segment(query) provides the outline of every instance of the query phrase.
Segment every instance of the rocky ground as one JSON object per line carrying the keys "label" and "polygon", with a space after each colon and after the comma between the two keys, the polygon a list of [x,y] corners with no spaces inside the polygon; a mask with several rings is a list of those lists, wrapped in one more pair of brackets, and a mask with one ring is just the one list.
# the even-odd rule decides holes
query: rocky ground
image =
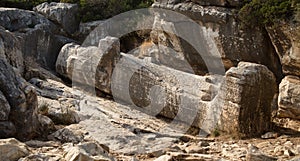
{"label": "rocky ground", "polygon": [[[77,5],[62,3],[41,4],[30,11],[0,7],[0,160],[7,161],[65,161],[148,160],[166,161],[179,160],[245,160],[250,161],[289,160],[300,161],[300,83],[299,34],[300,29],[298,23],[279,22],[283,24],[273,28],[259,29],[240,29],[241,25],[233,13],[241,1],[213,1],[203,0],[183,1],[161,0],[154,3],[153,8],[165,8],[178,11],[192,18],[200,27],[190,32],[187,24],[182,35],[197,41],[195,48],[175,35],[180,35],[181,24],[188,22],[186,17],[169,17],[156,11],[156,15],[136,24],[138,26],[147,22],[154,27],[150,31],[136,32],[131,37],[127,35],[117,38],[108,34],[111,27],[122,29],[123,25],[111,25],[110,21],[100,21],[81,24],[75,17],[78,11]],[[206,64],[196,51],[198,46],[211,63]],[[208,72],[205,65],[218,68],[221,64],[223,72]],[[128,19],[117,19],[120,24],[133,25]],[[220,53],[219,63],[211,58]],[[147,42],[137,42],[147,35]],[[124,54],[124,48],[128,51],[140,45],[130,52]],[[92,31],[97,25],[100,30]],[[88,35],[86,42],[82,40]],[[169,56],[175,53],[175,57]]]}
{"label": "rocky ground", "polygon": [[[55,125],[51,120],[43,126],[53,126],[53,131],[49,131],[49,135],[22,143],[14,139],[2,139],[0,142],[1,156],[5,160],[13,160],[17,158],[21,161],[50,160],[65,160],[70,161],[81,160],[155,160],[159,161],[176,160],[274,160],[295,160],[299,159],[300,149],[300,140],[299,133],[295,132],[300,127],[298,122],[284,124],[283,120],[276,120],[278,125],[289,126],[292,130],[281,129],[278,127],[274,132],[270,131],[260,138],[242,139],[234,138],[234,136],[215,131],[214,135],[204,138],[197,135],[198,130],[189,130],[188,134],[183,135],[170,126],[169,120],[164,120],[147,115],[141,112],[121,104],[115,102],[108,98],[93,96],[81,90],[75,90],[61,83],[50,79],[46,80],[32,79],[31,81],[39,93],[39,111],[53,120],[57,124]],[[57,100],[49,99],[57,96]],[[71,107],[65,111],[64,107]],[[66,125],[57,125],[60,123]]]}

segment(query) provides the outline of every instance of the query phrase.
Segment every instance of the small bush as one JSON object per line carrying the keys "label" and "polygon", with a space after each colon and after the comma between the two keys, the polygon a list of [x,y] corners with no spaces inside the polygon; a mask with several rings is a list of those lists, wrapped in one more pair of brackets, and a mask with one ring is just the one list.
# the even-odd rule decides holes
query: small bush
{"label": "small bush", "polygon": [[48,109],[49,111],[50,104],[46,102],[42,102],[39,106],[38,109],[38,113],[43,115],[47,115],[48,113]]}
{"label": "small bush", "polygon": [[239,13],[239,17],[246,25],[255,26],[274,25],[279,21],[284,20],[288,20],[292,19],[294,14],[297,10],[297,7],[296,7],[300,0],[254,0],[246,2],[245,2],[243,7],[240,9]]}

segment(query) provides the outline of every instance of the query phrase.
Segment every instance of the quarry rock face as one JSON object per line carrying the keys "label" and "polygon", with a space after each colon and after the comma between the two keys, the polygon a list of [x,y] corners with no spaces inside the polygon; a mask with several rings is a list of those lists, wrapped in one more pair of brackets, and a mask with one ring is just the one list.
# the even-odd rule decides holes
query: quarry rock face
{"label": "quarry rock face", "polygon": [[[151,16],[139,15],[138,23],[132,16],[127,19],[118,18],[113,21],[98,21],[81,24],[79,28],[77,19],[78,5],[63,3],[44,3],[36,7],[35,12],[10,8],[0,8],[0,160],[104,160],[217,160],[227,159],[234,160],[298,160],[300,153],[299,139],[300,123],[299,96],[300,92],[299,63],[299,25],[295,23],[284,23],[273,28],[260,29],[243,27],[234,13],[242,1],[238,0],[156,0],[150,13],[155,13]],[[143,29],[125,36],[120,34],[128,29],[139,29]],[[168,9],[172,14],[160,14],[157,8]],[[255,139],[235,140],[241,137],[256,137]],[[91,32],[85,42],[82,40]],[[178,17],[179,13],[188,17]],[[124,47],[128,53],[122,52]]]}
{"label": "quarry rock face", "polygon": [[279,106],[278,115],[280,117],[284,117],[296,119],[300,120],[300,97],[299,99],[300,91],[300,78],[296,76],[286,76],[282,81],[279,86],[279,90],[278,105]]}
{"label": "quarry rock face", "polygon": [[[200,30],[197,28],[192,28],[189,30],[184,30],[183,20],[177,19],[173,17],[167,17],[161,16],[156,18],[156,25],[164,26],[164,25],[169,23],[176,32],[185,32],[181,35],[184,35],[202,47],[200,51],[195,50],[195,47],[183,40],[183,36],[179,39],[179,44],[175,46],[180,46],[182,49],[176,52],[183,52],[184,57],[191,65],[196,74],[197,73],[205,70],[205,65],[204,60],[217,55],[221,58],[226,69],[236,65],[242,61],[251,62],[266,65],[280,80],[281,76],[281,71],[279,58],[274,50],[271,42],[268,37],[267,32],[258,28],[248,29],[250,28],[242,28],[241,22],[237,21],[232,13],[235,10],[222,7],[202,6],[196,3],[182,2],[175,4],[167,4],[155,2],[152,6],[155,8],[169,9],[185,15],[190,18],[199,25]],[[171,42],[178,42],[174,37],[164,32],[164,35],[157,38],[157,42],[162,42],[161,37],[165,37],[166,38],[162,41],[167,40]],[[203,57],[204,54],[207,57]]]}

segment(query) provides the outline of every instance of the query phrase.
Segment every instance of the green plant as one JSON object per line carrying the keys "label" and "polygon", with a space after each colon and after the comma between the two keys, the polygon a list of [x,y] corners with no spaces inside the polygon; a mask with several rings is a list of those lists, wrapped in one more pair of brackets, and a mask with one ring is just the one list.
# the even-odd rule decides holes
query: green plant
{"label": "green plant", "polygon": [[212,135],[213,137],[217,137],[221,135],[221,133],[218,127],[217,127],[213,130]]}
{"label": "green plant", "polygon": [[251,1],[245,2],[243,7],[240,9],[239,13],[239,17],[246,25],[255,26],[274,25],[278,22],[282,20],[286,20],[291,19],[294,13],[296,12],[297,8],[295,7],[299,2],[299,0],[253,0]]}
{"label": "green plant", "polygon": [[38,109],[38,113],[43,115],[47,115],[48,113],[48,109],[49,111],[50,104],[46,102],[42,102],[39,106]]}

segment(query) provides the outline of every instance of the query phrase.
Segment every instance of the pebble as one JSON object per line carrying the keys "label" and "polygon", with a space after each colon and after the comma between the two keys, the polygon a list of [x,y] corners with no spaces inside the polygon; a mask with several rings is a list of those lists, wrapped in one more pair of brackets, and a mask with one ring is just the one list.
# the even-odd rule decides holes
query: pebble
{"label": "pebble", "polygon": [[295,156],[295,154],[290,150],[288,149],[284,151],[284,155],[287,156]]}
{"label": "pebble", "polygon": [[188,153],[197,153],[206,154],[207,152],[205,148],[195,145],[192,145],[188,147],[184,150]]}
{"label": "pebble", "polygon": [[262,139],[266,139],[277,138],[278,137],[278,133],[274,132],[268,132],[261,136]]}
{"label": "pebble", "polygon": [[202,147],[207,147],[211,145],[209,143],[204,141],[201,141],[197,144]]}

